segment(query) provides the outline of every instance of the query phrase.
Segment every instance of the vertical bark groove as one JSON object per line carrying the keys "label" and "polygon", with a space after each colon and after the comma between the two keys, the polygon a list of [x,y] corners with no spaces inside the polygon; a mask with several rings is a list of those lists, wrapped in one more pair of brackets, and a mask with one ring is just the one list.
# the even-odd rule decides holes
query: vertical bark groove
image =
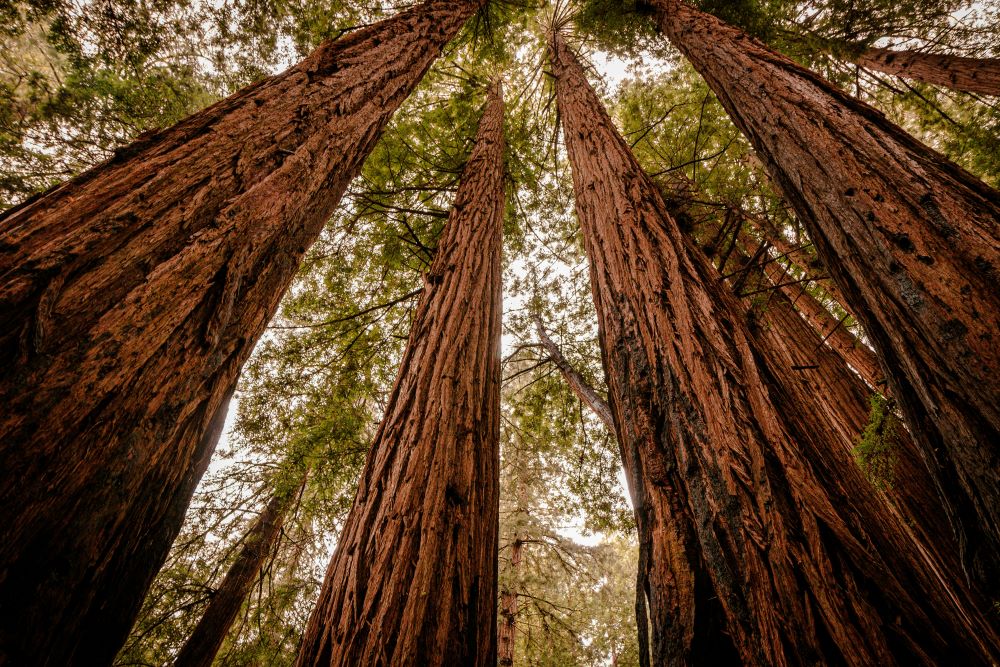
{"label": "vertical bark groove", "polygon": [[691,246],[669,214],[657,189],[644,174],[604,111],[569,48],[555,35],[551,59],[564,138],[573,172],[577,211],[588,255],[615,430],[638,482],[640,535],[650,536],[647,570],[653,664],[772,665],[841,664],[929,664],[957,659],[987,665],[997,650],[988,628],[983,628],[934,572],[894,516],[861,475],[829,420],[811,405],[805,391],[783,377],[781,351],[764,347],[750,334],[740,306],[719,281],[717,272]]}
{"label": "vertical bark groove", "polygon": [[774,181],[805,225],[820,257],[843,294],[845,306],[859,318],[881,360],[891,393],[899,404],[958,535],[967,574],[993,598],[1000,596],[1000,352],[996,337],[1000,326],[1000,194],[894,126],[881,114],[721,21],[678,0],[654,0],[660,28],[704,77],[738,127],[750,140]]}
{"label": "vertical bark groove", "polygon": [[319,48],[301,63],[117,152],[109,162],[0,215],[0,362],[6,370],[0,381],[0,464],[5,472],[0,482],[0,665],[108,664],[124,639],[150,582],[163,561],[216,439],[203,437],[296,270],[301,256],[319,233],[391,116],[479,4],[469,0],[433,0]]}
{"label": "vertical bark groove", "polygon": [[298,658],[297,665],[492,665],[496,663],[497,577],[501,280],[500,262],[502,217],[504,212],[502,102],[498,83],[491,90],[475,143],[416,312],[406,352],[382,423],[375,437],[353,506],[328,569],[320,599],[311,617]]}

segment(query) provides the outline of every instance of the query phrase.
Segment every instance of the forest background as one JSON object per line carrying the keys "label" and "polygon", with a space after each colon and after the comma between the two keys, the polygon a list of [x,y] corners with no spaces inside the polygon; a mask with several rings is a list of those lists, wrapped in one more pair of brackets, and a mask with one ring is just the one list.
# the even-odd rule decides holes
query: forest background
{"label": "forest background", "polygon": [[[396,115],[306,261],[241,378],[224,437],[118,664],[167,664],[184,643],[243,546],[256,519],[275,498],[283,499],[280,533],[216,661],[219,665],[291,664],[400,360],[412,312],[476,130],[488,79],[503,76],[507,96],[508,188],[505,234],[500,572],[501,623],[514,627],[514,665],[638,664],[634,610],[636,538],[614,436],[569,388],[539,336],[539,320],[572,366],[600,392],[603,384],[590,288],[547,66],[545,31],[556,8],[494,1],[465,28]],[[120,1],[24,3],[6,0],[0,4],[0,202],[4,208],[105,160],[146,131],[161,128],[300,59],[322,41],[389,16],[402,5],[264,0],[227,2]],[[644,168],[668,192],[692,187],[700,194],[686,227],[723,269],[735,243],[716,224],[733,206],[775,228],[789,245],[810,255],[808,237],[770,185],[751,149],[698,75],[663,38],[657,38],[642,2],[623,7],[598,1],[574,8],[573,41],[590,58],[590,77]],[[872,45],[982,57],[1000,56],[1000,6],[993,2],[836,0],[801,3],[778,0],[704,1],[700,6],[747,30],[834,81],[991,185],[1000,185],[1000,100],[894,77],[852,63],[860,51]],[[816,298],[861,342],[865,334],[838,304],[817,260],[784,266],[796,288]],[[858,433],[858,460],[876,486],[892,485],[891,439],[873,443]],[[766,308],[767,290],[746,297]],[[885,408],[874,396],[873,420]]]}

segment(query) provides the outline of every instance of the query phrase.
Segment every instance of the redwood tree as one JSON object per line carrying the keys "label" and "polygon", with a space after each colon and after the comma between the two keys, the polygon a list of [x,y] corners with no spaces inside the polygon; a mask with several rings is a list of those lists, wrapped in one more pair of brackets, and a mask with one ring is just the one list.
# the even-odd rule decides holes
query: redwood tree
{"label": "redwood tree", "polygon": [[692,250],[652,182],[645,176],[586,81],[582,68],[558,35],[554,35],[552,65],[563,132],[573,173],[576,207],[588,256],[615,431],[638,483],[640,535],[650,535],[647,591],[654,664],[934,664],[945,659],[987,664],[997,653],[994,637],[937,576],[848,456],[832,425],[807,403],[781,371],[781,352],[761,345],[750,335],[740,307],[704,258]]}
{"label": "redwood tree", "polygon": [[239,552],[219,586],[214,592],[204,614],[178,654],[175,663],[175,667],[210,667],[230,630],[239,612],[266,562],[273,552],[281,535],[286,515],[296,494],[275,492],[245,535]]}
{"label": "redwood tree", "polygon": [[859,317],[883,364],[890,391],[900,405],[958,535],[968,575],[995,598],[1000,590],[1000,349],[996,339],[1000,323],[1000,194],[905,133],[881,114],[737,30],[679,0],[654,0],[659,26],[704,77],[739,128],[752,143],[774,181],[804,223],[820,257],[838,285],[851,312]]}
{"label": "redwood tree", "polygon": [[852,60],[858,65],[885,73],[966,92],[988,95],[1000,96],[1000,58],[977,58],[913,51],[903,51],[879,48],[867,48]]}
{"label": "redwood tree", "polygon": [[370,664],[491,665],[496,663],[497,576],[501,279],[501,230],[504,207],[503,108],[498,84],[492,87],[476,140],[415,315],[403,361],[379,431],[375,436],[355,500],[331,561],[319,599],[304,636],[297,664],[321,666]]}
{"label": "redwood tree", "polygon": [[179,527],[191,494],[211,455],[236,376],[294,275],[304,251],[317,236],[391,116],[449,41],[482,3],[475,0],[433,0],[324,45],[299,64],[119,151],[112,160],[0,216],[0,349],[0,443],[0,506],[5,520],[0,535],[0,664],[108,664],[120,645]]}

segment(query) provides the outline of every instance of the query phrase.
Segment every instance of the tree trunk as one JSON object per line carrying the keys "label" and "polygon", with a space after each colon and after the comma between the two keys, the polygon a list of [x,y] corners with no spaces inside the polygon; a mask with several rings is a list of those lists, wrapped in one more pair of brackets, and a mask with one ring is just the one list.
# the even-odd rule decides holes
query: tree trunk
{"label": "tree trunk", "polygon": [[[886,392],[886,382],[877,357],[871,349],[856,336],[817,299],[804,289],[805,283],[789,285],[783,268],[771,259],[764,266],[765,272],[773,285],[779,286],[783,293],[795,303],[801,313],[820,335],[824,342],[834,348],[855,371],[874,389],[882,393]],[[756,220],[747,220],[749,226],[754,229],[784,257],[806,275],[813,274],[815,268],[804,250],[794,247],[775,229]],[[819,286],[843,308],[842,296],[834,284],[825,279]]]}
{"label": "tree trunk", "polygon": [[[742,268],[734,272],[719,268],[734,288],[737,281],[747,283],[748,274],[759,274],[758,279],[747,284],[751,294],[767,293],[766,302],[748,314],[762,325],[750,328],[762,345],[782,352],[784,370],[808,389],[802,401],[832,420],[846,450],[852,453],[869,420],[870,391],[861,380],[878,389],[877,377],[867,377],[856,369],[869,367],[878,370],[874,355],[800,285],[788,286],[786,271],[769,258],[756,264],[748,252],[761,241],[746,231],[749,226],[768,240],[781,236],[772,226],[763,231],[764,225],[755,219],[746,218],[737,227],[734,258]],[[961,585],[963,578],[954,535],[935,501],[934,482],[923,463],[908,431],[901,427],[895,436],[895,459],[890,486],[882,490],[891,504],[902,516],[902,524],[916,539],[920,550],[929,550],[930,567],[946,582],[951,582],[967,607],[979,611],[977,624],[996,627],[987,601],[979,594]],[[683,188],[672,188],[671,212],[692,217],[691,201],[706,199],[692,181]],[[739,209],[728,209],[733,216],[747,216]]]}
{"label": "tree trunk", "polygon": [[943,54],[924,53],[916,51],[901,51],[878,48],[870,48],[863,51],[854,61],[857,65],[884,73],[965,92],[987,95],[1000,96],[1000,59],[992,58],[974,58]]}
{"label": "tree trunk", "polygon": [[[800,285],[789,285],[785,270],[772,260],[764,265],[765,273],[772,285],[779,286],[782,293],[796,305],[802,315],[820,336],[820,340],[835,350],[873,390],[884,392],[885,379],[873,350],[869,348],[844,326],[843,321],[833,316],[826,307]],[[937,494],[931,487],[932,496]]]}
{"label": "tree trunk", "polygon": [[210,667],[229,632],[243,604],[280,537],[286,513],[295,495],[275,493],[244,537],[242,548],[221,583],[212,596],[209,605],[195,629],[178,654],[175,663],[176,667]]}
{"label": "tree trunk", "polygon": [[[803,246],[797,246],[786,239],[771,222],[760,218],[755,218],[749,221],[750,225],[760,233],[761,237],[765,239],[785,258],[804,272],[810,274],[826,274],[827,272],[821,261],[816,257],[812,255]],[[838,302],[842,307],[846,307],[844,298],[836,284],[827,277],[818,282],[825,293]]]}
{"label": "tree trunk", "polygon": [[208,423],[218,415],[244,361],[272,316],[305,251],[320,232],[392,114],[480,3],[461,0],[434,0],[322,46],[301,63],[119,151],[112,160],[2,215],[0,227],[0,362],[6,371],[0,379],[1,505],[5,522],[0,533],[0,665],[107,664],[120,646],[179,527],[191,493],[214,448],[215,437],[204,437]]}
{"label": "tree trunk", "polygon": [[[640,667],[649,667],[651,658],[649,640],[650,633],[647,602],[649,585],[648,556],[653,537],[646,533],[648,522],[639,520],[646,511],[646,502],[642,486],[638,484],[636,471],[631,467],[637,459],[637,453],[628,454],[621,440],[616,437],[628,489],[636,519],[639,553],[636,582],[636,614]],[[541,344],[560,371],[566,383],[584,404],[590,408],[612,434],[616,432],[610,405],[600,395],[565,358],[545,330],[541,319],[536,317],[536,326]]]}
{"label": "tree trunk", "polygon": [[[514,664],[516,637],[516,619],[518,611],[518,594],[516,590],[504,589],[501,593],[500,603],[501,607],[501,620],[498,631],[498,664],[502,666],[509,666]],[[511,568],[515,573],[520,563],[523,541],[516,535],[511,547]]]}
{"label": "tree trunk", "polygon": [[[609,405],[598,393],[569,362],[562,354],[558,347],[548,335],[540,318],[536,318],[536,327],[540,342],[552,361],[560,371],[566,383],[577,396],[604,424],[610,432],[614,433],[614,425]],[[630,473],[626,469],[626,474]]]}
{"label": "tree trunk", "polygon": [[996,649],[922,559],[915,545],[851,460],[832,426],[802,403],[802,391],[775,369],[781,368],[779,353],[759,347],[748,332],[741,307],[718,280],[716,270],[690,247],[652,182],[644,175],[596,97],[571,52],[556,35],[552,57],[558,105],[576,193],[576,208],[588,253],[610,403],[618,437],[638,482],[640,534],[650,535],[647,594],[652,631],[653,664],[770,665],[807,664],[934,664],[939,661],[987,662]]}
{"label": "tree trunk", "polygon": [[[870,392],[858,376],[852,373],[836,350],[822,345],[820,337],[796,311],[791,300],[779,291],[773,291],[766,306],[758,315],[761,325],[751,329],[760,346],[781,352],[779,371],[790,377],[801,395],[800,402],[812,409],[810,420],[828,419],[834,433],[838,434],[845,454],[849,455],[869,420],[869,402]],[[944,566],[940,578],[950,583],[953,591],[963,596],[966,608],[975,607],[963,583],[953,533],[933,502],[934,484],[919,458],[908,433],[902,429],[898,436],[894,478],[890,488],[885,491],[887,497],[903,516],[902,526],[916,531],[917,543],[932,549],[934,567]],[[981,624],[989,624],[983,618]]]}
{"label": "tree trunk", "polygon": [[318,666],[394,664],[491,666],[497,662],[497,541],[498,537],[501,230],[504,207],[502,105],[498,85],[492,87],[479,132],[415,316],[407,348],[385,416],[371,448],[355,501],[328,569],[320,597],[306,631],[297,664]]}
{"label": "tree trunk", "polygon": [[654,0],[660,27],[705,78],[739,128],[748,137],[776,183],[807,228],[821,258],[843,293],[846,307],[859,318],[883,364],[891,393],[900,405],[959,537],[967,573],[994,598],[1000,596],[1000,349],[996,339],[1000,326],[1000,195],[890,123],[884,116],[733,28],[679,0]]}

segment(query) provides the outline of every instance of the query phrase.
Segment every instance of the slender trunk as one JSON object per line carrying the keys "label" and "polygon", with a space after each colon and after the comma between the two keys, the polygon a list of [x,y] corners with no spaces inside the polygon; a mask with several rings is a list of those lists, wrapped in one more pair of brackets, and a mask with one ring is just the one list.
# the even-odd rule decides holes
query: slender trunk
{"label": "slender trunk", "polygon": [[391,116],[478,5],[474,0],[433,0],[319,48],[303,62],[119,151],[114,159],[0,216],[0,361],[6,371],[0,379],[1,504],[4,520],[0,545],[0,664],[109,664],[125,636],[180,524],[192,491],[216,442],[203,436],[294,275],[303,253],[318,235]]}
{"label": "slender trunk", "polygon": [[892,395],[898,401],[959,538],[967,574],[995,598],[1000,594],[1000,362],[996,337],[1000,327],[1000,195],[896,127],[882,115],[733,28],[679,0],[654,0],[660,27],[705,78],[739,128],[748,137],[776,183],[807,228],[821,258],[843,294],[846,307],[859,318],[883,365]]}
{"label": "slender trunk", "polygon": [[976,58],[942,54],[925,53],[914,51],[901,51],[878,48],[870,48],[863,51],[854,61],[858,65],[884,73],[965,92],[987,95],[1000,96],[1000,58]]}
{"label": "slender trunk", "polygon": [[295,495],[275,493],[244,537],[242,547],[219,587],[215,591],[205,612],[195,629],[178,654],[175,663],[176,667],[210,667],[229,632],[243,604],[280,537],[286,514]]}
{"label": "slender trunk", "polygon": [[[780,286],[782,293],[796,305],[802,315],[820,336],[821,340],[835,350],[858,374],[873,390],[884,391],[885,380],[877,359],[873,351],[844,326],[843,320],[837,318],[821,303],[800,285],[787,285],[787,274],[781,266],[772,261],[764,265],[765,272],[772,285]],[[931,488],[932,494],[937,493]]]}
{"label": "slender trunk", "polygon": [[[516,619],[518,611],[518,595],[516,591],[506,588],[501,591],[500,608],[501,621],[498,631],[498,664],[504,666],[514,665],[516,638]],[[523,541],[516,535],[511,547],[511,569],[515,580],[517,569],[521,560],[521,552],[523,548]]]}
{"label": "slender trunk", "polygon": [[373,443],[355,500],[330,564],[320,597],[303,639],[297,665],[413,664],[418,665],[491,665],[496,663],[499,416],[500,261],[502,216],[504,211],[502,104],[498,85],[492,87],[477,138],[416,313],[408,344],[386,414]]}
{"label": "slender trunk", "polygon": [[[773,261],[765,263],[765,272],[773,285],[780,286],[783,293],[794,301],[802,314],[821,336],[823,341],[835,349],[845,360],[873,389],[886,393],[885,378],[875,353],[844,325],[843,320],[837,318],[817,299],[805,290],[805,284],[786,284],[785,270]],[[755,221],[748,221],[751,228],[755,229],[784,257],[806,275],[812,274],[815,268],[805,251],[790,244],[774,229]],[[825,279],[820,285],[825,292],[843,307],[842,296],[834,284]]]}
{"label": "slender trunk", "polygon": [[[827,272],[821,261],[802,247],[789,242],[771,222],[760,218],[755,218],[748,221],[750,226],[754,229],[775,248],[779,254],[805,273],[811,275],[826,274]],[[842,307],[846,307],[845,300],[837,285],[828,278],[823,278],[819,283],[825,293],[838,302]]]}
{"label": "slender trunk", "polygon": [[[609,405],[598,393],[568,361],[548,335],[540,318],[536,318],[536,327],[540,342],[552,361],[560,371],[566,383],[577,396],[605,425],[609,431],[614,432],[614,425]],[[626,474],[630,473],[626,469]]]}
{"label": "slender trunk", "polygon": [[[636,612],[640,667],[649,667],[651,661],[649,638],[650,632],[648,612],[649,570],[649,552],[652,542],[652,535],[648,534],[649,522],[641,519],[647,511],[643,487],[637,483],[637,472],[632,467],[638,456],[635,452],[630,453],[626,451],[621,440],[616,437],[618,444],[624,472],[636,519],[639,547],[636,583]],[[536,326],[541,344],[560,371],[565,381],[584,404],[588,406],[612,434],[616,432],[610,405],[600,395],[566,359],[547,333],[540,318],[536,318]]]}
{"label": "slender trunk", "polygon": [[938,54],[909,50],[898,50],[870,47],[856,43],[822,38],[815,35],[804,36],[794,32],[785,32],[786,38],[820,50],[837,59],[854,63],[863,67],[883,73],[964,92],[988,95],[1000,95],[1000,59],[967,57],[945,54]]}
{"label": "slender trunk", "polygon": [[641,535],[650,535],[647,596],[651,621],[653,664],[772,665],[803,664],[932,664],[943,660],[985,663],[994,649],[924,562],[913,543],[848,456],[834,428],[804,405],[803,391],[780,373],[780,354],[758,346],[747,330],[741,307],[718,280],[718,274],[688,242],[602,108],[577,61],[557,35],[551,56],[558,104],[576,192],[576,208],[588,254],[602,350],[616,432],[644,498],[638,518]]}

